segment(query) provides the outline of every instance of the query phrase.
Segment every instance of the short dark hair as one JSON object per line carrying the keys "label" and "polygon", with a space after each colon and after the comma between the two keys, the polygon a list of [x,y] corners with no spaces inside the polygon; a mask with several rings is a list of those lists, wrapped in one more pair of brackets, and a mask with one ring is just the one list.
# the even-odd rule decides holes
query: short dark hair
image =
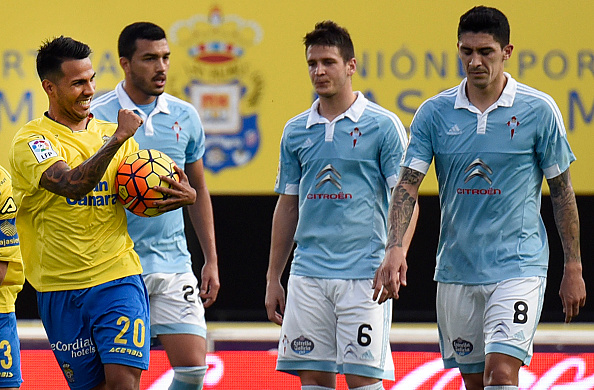
{"label": "short dark hair", "polygon": [[119,57],[123,57],[131,59],[136,50],[136,41],[139,39],[143,39],[155,41],[167,38],[164,30],[156,24],[149,22],[136,22],[125,27],[120,34],[118,41],[118,53]]}
{"label": "short dark hair", "polygon": [[333,46],[337,47],[342,58],[346,62],[355,57],[354,46],[348,31],[344,28],[332,21],[323,21],[316,24],[314,30],[306,34],[303,40],[306,51],[311,46],[317,45],[324,46]]}
{"label": "short dark hair", "polygon": [[62,63],[69,60],[81,60],[89,57],[92,52],[89,46],[81,42],[75,40],[69,37],[61,36],[57,38],[43,42],[37,52],[36,63],[37,72],[41,80],[48,79],[54,82],[63,75],[61,67]]}
{"label": "short dark hair", "polygon": [[510,41],[510,27],[507,17],[500,11],[494,8],[482,6],[478,6],[471,9],[464,14],[460,18],[458,29],[458,42],[463,34],[467,32],[480,33],[486,33],[492,35],[495,40],[500,44],[502,48],[508,45]]}

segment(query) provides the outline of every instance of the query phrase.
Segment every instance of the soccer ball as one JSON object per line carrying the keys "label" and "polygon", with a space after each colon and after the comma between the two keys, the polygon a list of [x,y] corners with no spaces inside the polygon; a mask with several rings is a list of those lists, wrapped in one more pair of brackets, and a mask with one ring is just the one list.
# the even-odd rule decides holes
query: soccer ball
{"label": "soccer ball", "polygon": [[154,186],[171,187],[168,183],[161,180],[160,176],[167,176],[179,182],[179,175],[174,171],[175,162],[168,156],[164,153],[153,149],[143,149],[130,155],[121,162],[118,168],[115,181],[117,197],[124,207],[136,215],[143,217],[152,217],[162,214],[157,207],[153,206],[154,201],[167,199],[167,195],[153,189]]}

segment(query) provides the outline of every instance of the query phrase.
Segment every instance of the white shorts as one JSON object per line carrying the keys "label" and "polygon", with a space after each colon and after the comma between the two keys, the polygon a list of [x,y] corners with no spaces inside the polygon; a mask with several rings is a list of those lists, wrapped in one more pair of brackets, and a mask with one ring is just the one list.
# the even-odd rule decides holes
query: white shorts
{"label": "white shorts", "polygon": [[440,347],[445,368],[459,367],[462,373],[479,373],[484,371],[485,357],[488,353],[499,353],[515,357],[528,366],[533,353],[533,337],[540,318],[546,284],[546,277],[529,277],[505,280],[499,283],[484,285],[467,285],[438,283],[437,292],[437,318],[440,341]]}
{"label": "white shorts", "polygon": [[295,374],[301,370],[307,370],[342,373],[381,379],[394,379],[394,369],[389,340],[392,310],[392,300],[380,305],[372,299],[373,292],[371,279],[354,280],[322,279],[291,275],[289,279],[287,299],[278,351],[277,370]]}
{"label": "white shorts", "polygon": [[151,338],[155,338],[162,334],[193,334],[206,338],[206,324],[204,316],[204,309],[199,294],[198,281],[192,272],[175,274],[157,273],[142,275],[149,294],[151,324],[150,322]]}

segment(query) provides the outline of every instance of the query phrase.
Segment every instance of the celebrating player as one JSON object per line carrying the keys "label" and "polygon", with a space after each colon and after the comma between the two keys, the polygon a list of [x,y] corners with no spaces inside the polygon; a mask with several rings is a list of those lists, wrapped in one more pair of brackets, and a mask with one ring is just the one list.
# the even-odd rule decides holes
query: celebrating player
{"label": "celebrating player", "polygon": [[15,302],[17,294],[22,288],[24,280],[23,266],[19,244],[19,240],[15,224],[16,206],[13,200],[11,178],[8,172],[0,165],[0,340],[4,340],[0,344],[0,350],[2,354],[2,363],[0,367],[0,388],[9,389],[18,389],[22,381],[20,358],[20,343],[17,332],[17,323],[15,313]]}
{"label": "celebrating player", "polygon": [[[279,169],[275,189],[280,195],[274,214],[265,303],[269,320],[282,325],[277,365],[277,370],[299,374],[303,390],[333,389],[336,385],[336,373],[344,373],[349,388],[363,390],[383,389],[382,379],[393,379],[394,370],[389,342],[392,306],[391,297],[398,298],[397,291],[382,290],[383,304],[373,301],[373,277],[384,255],[389,189],[396,184],[401,159],[407,140],[405,129],[396,115],[369,101],[363,94],[352,90],[352,77],[356,70],[353,44],[347,31],[333,22],[326,21],[317,24],[304,38],[308,68],[312,84],[319,97],[310,109],[288,121],[282,136]],[[289,279],[286,306],[285,293],[280,279],[295,241],[296,245]]]}
{"label": "celebrating player", "polygon": [[[577,316],[586,299],[580,254],[578,212],[569,172],[570,163],[576,160],[569,146],[560,112],[552,98],[544,93],[519,83],[504,71],[504,64],[511,56],[514,47],[509,42],[510,31],[507,18],[499,10],[482,6],[471,9],[460,18],[458,29],[458,53],[467,75],[458,87],[451,88],[424,102],[417,112],[411,125],[411,139],[403,164],[403,171],[392,196],[388,241],[385,262],[386,269],[402,267],[406,263],[403,239],[417,199],[419,186],[434,158],[440,192],[441,226],[435,275],[437,283],[437,316],[442,356],[446,368],[459,367],[467,389],[518,390],[518,369],[531,361],[534,335],[543,303],[548,263],[548,246],[546,232],[540,216],[541,187],[544,175],[550,188],[553,209],[565,256],[564,272],[560,290],[566,322]],[[389,272],[380,271],[379,286],[391,286]]]}
{"label": "celebrating player", "polygon": [[141,266],[127,232],[124,208],[116,200],[114,180],[119,161],[139,148],[132,137],[143,119],[127,109],[119,112],[117,125],[96,121],[90,113],[90,102],[95,90],[95,74],[89,57],[91,50],[87,45],[67,37],[60,37],[44,43],[37,53],[37,71],[49,100],[49,109],[43,116],[28,123],[17,132],[8,153],[13,175],[14,200],[18,208],[16,220],[27,279],[36,290],[40,315],[53,351],[71,389],[139,389],[141,370],[148,369],[149,345],[144,339],[148,325],[148,297],[141,276]]}
{"label": "celebrating player", "polygon": [[[192,268],[191,256],[187,248],[184,226],[183,214],[181,209],[149,219],[128,214],[128,230],[134,242],[143,267],[143,276],[149,293],[152,339],[157,337],[164,347],[175,373],[169,390],[202,390],[203,378],[206,372],[206,326],[203,309],[215,302],[219,288],[218,270],[211,199],[204,178],[202,157],[205,149],[205,136],[198,114],[193,106],[164,92],[170,53],[165,33],[158,25],[145,22],[130,24],[121,32],[118,43],[120,62],[126,77],[116,88],[93,102],[92,111],[97,118],[114,121],[120,108],[132,110],[146,120],[134,137],[142,148],[152,148],[164,152],[174,160],[179,167],[184,167],[191,185],[186,194],[180,193],[178,197],[188,197],[189,215],[203,251],[205,263],[202,269],[200,289]],[[155,203],[167,206],[167,200]]]}

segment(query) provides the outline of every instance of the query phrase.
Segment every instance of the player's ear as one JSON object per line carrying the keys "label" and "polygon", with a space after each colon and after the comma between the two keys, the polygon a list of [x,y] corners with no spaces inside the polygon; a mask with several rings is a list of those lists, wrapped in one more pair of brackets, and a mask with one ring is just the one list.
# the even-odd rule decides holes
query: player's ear
{"label": "player's ear", "polygon": [[507,44],[503,49],[503,58],[504,60],[508,60],[511,56],[514,46],[511,44]]}
{"label": "player's ear", "polygon": [[120,65],[126,74],[129,70],[130,65],[130,61],[128,58],[124,57],[120,57],[119,60]]}
{"label": "player's ear", "polygon": [[48,79],[44,79],[42,82],[42,87],[48,96],[51,96],[55,90],[56,88],[55,84],[49,80]]}
{"label": "player's ear", "polygon": [[350,76],[355,75],[357,62],[355,58],[353,58],[348,61],[347,62],[347,72],[348,76]]}

